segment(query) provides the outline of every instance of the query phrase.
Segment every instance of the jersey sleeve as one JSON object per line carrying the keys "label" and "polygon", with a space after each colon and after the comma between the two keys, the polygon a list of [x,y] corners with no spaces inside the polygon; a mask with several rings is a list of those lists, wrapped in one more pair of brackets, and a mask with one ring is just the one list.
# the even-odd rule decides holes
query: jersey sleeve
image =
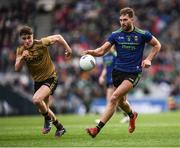
{"label": "jersey sleeve", "polygon": [[42,45],[46,47],[50,45],[50,40],[49,39],[45,37],[46,38],[43,38],[41,39],[42,43]]}
{"label": "jersey sleeve", "polygon": [[144,35],[145,39],[145,42],[149,42],[152,38],[152,34],[148,31],[146,31]]}
{"label": "jersey sleeve", "polygon": [[107,40],[109,42],[113,45],[115,43],[114,38],[113,32],[111,35],[110,34]]}
{"label": "jersey sleeve", "polygon": [[18,47],[17,46],[16,52],[16,56],[20,56],[21,55],[23,51],[22,48]]}

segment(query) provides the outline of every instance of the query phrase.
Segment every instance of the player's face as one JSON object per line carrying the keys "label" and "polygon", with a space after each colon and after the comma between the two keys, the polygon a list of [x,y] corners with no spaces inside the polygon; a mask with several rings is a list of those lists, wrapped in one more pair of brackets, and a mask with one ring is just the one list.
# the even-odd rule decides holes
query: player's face
{"label": "player's face", "polygon": [[120,19],[120,23],[121,27],[124,31],[131,31],[133,24],[133,18],[130,18],[128,14],[124,15],[121,15],[119,19]]}
{"label": "player's face", "polygon": [[33,43],[33,35],[23,35],[19,38],[21,38],[21,41],[23,45],[25,48],[29,48],[32,47]]}

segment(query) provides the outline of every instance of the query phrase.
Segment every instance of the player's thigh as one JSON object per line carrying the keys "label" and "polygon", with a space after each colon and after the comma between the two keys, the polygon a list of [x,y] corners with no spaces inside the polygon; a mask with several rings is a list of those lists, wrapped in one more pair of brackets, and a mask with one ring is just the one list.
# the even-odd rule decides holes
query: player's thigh
{"label": "player's thigh", "polygon": [[106,95],[107,101],[109,101],[111,96],[112,96],[112,95],[114,91],[114,87],[112,86],[110,87],[108,87],[106,91]]}
{"label": "player's thigh", "polygon": [[51,91],[49,87],[45,85],[42,85],[35,93],[33,96],[33,99],[35,99],[39,101],[42,101],[47,99],[45,98],[49,98]]}
{"label": "player's thigh", "polygon": [[50,102],[51,96],[49,96],[45,98],[44,101],[48,108],[50,106]]}
{"label": "player's thigh", "polygon": [[119,101],[120,98],[123,98],[124,95],[125,97],[127,93],[133,88],[133,84],[128,80],[124,80],[116,89],[113,94],[113,95],[116,99],[117,97]]}

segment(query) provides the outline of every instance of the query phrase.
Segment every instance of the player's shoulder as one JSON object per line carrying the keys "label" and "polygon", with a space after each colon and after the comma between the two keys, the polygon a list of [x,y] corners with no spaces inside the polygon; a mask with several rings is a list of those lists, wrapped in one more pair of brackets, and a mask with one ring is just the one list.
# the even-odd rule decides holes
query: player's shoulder
{"label": "player's shoulder", "polygon": [[18,45],[16,48],[17,51],[22,51],[23,50],[23,46],[22,45]]}
{"label": "player's shoulder", "polygon": [[137,27],[135,27],[134,31],[140,34],[144,35],[149,32],[149,31],[141,29]]}
{"label": "player's shoulder", "polygon": [[16,48],[16,52],[20,54],[24,51],[24,47],[22,45],[18,45]]}
{"label": "player's shoulder", "polygon": [[34,44],[37,45],[41,45],[42,44],[42,40],[40,39],[41,40],[37,39],[34,39]]}
{"label": "player's shoulder", "polygon": [[38,48],[38,47],[43,48],[41,47],[46,47],[47,43],[46,39],[44,38],[42,38],[38,40],[36,38],[34,41],[34,46]]}
{"label": "player's shoulder", "polygon": [[119,28],[119,29],[112,32],[112,34],[114,34],[122,32],[122,28]]}
{"label": "player's shoulder", "polygon": [[41,41],[43,46],[48,46],[52,43],[51,42],[49,38],[51,36],[48,36],[44,37],[40,39]]}

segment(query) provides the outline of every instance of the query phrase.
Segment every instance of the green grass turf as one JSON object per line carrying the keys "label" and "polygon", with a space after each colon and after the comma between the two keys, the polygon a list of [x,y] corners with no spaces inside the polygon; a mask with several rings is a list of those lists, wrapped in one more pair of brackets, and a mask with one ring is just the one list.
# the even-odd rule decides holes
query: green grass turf
{"label": "green grass turf", "polygon": [[67,130],[67,132],[63,137],[59,138],[54,137],[55,128],[53,128],[50,133],[46,135],[42,135],[40,130],[43,123],[43,119],[40,115],[38,116],[9,117],[0,117],[0,147],[15,147],[43,147],[47,146],[52,147],[180,147],[180,112],[170,112],[168,113],[139,115],[137,121],[137,126],[136,130],[133,134],[129,134],[127,130],[128,124],[124,124],[120,123],[120,118],[121,114],[115,114],[112,118],[97,137],[93,139],[85,133],[85,128],[95,126],[94,120],[100,116],[94,115],[79,116],[77,115],[58,115],[58,117],[65,126]]}

